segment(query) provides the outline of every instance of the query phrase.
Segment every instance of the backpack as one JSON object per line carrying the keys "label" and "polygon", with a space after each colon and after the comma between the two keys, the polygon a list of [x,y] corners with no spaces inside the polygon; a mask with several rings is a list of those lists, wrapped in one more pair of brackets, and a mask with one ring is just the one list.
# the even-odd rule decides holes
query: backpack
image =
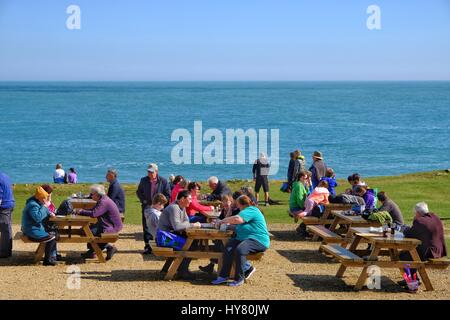
{"label": "backpack", "polygon": [[61,203],[56,212],[59,215],[68,215],[73,213],[73,207],[71,203],[70,204],[70,200],[66,199]]}

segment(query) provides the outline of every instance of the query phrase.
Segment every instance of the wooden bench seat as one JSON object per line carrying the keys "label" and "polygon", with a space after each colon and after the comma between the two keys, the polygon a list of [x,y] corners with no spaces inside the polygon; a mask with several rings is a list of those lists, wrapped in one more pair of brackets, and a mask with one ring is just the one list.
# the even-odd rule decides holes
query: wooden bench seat
{"label": "wooden bench seat", "polygon": [[312,216],[306,216],[302,218],[299,219],[306,225],[321,225],[332,224],[334,220],[333,219],[329,219],[323,220],[323,219]]}
{"label": "wooden bench seat", "polygon": [[323,239],[323,244],[330,243],[342,243],[344,240],[340,235],[326,228],[322,225],[310,225],[306,227],[308,231],[316,235],[320,238]]}
{"label": "wooden bench seat", "polygon": [[343,264],[346,265],[360,265],[364,264],[364,260],[360,257],[339,245],[335,244],[331,244],[329,245],[321,245],[320,247],[321,251],[326,252],[326,253],[331,255]]}
{"label": "wooden bench seat", "polygon": [[446,269],[449,267],[450,263],[450,259],[447,257],[441,257],[443,258],[434,259],[430,259],[426,262],[426,266],[427,268],[436,269]]}

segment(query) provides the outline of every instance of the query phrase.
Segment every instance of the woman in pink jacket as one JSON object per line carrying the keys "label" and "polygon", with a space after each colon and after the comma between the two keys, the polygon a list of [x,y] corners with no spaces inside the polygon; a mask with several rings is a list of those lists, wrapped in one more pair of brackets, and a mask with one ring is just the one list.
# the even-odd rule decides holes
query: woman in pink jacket
{"label": "woman in pink jacket", "polygon": [[297,214],[297,219],[303,217],[311,215],[313,209],[317,206],[323,204],[328,204],[329,202],[328,197],[329,199],[329,194],[328,185],[327,181],[323,180],[322,180],[314,190],[308,197],[306,201],[305,202],[305,209],[304,211]]}
{"label": "woman in pink jacket", "polygon": [[[198,192],[200,191],[201,187],[197,182],[191,182],[188,186],[188,190],[191,194],[191,198],[192,198],[191,202],[189,206],[186,210],[187,213],[190,218],[191,222],[205,222],[206,220],[204,216],[202,216],[202,214],[209,212],[213,211],[214,210],[214,206],[209,206],[201,205],[198,200]],[[201,215],[196,215],[197,213],[201,214]]]}

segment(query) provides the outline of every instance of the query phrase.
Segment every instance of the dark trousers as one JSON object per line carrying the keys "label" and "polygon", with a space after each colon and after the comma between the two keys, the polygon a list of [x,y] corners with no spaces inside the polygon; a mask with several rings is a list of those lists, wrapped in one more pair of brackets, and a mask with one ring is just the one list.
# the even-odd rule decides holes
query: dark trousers
{"label": "dark trousers", "polygon": [[12,248],[13,244],[12,235],[11,218],[13,209],[0,209],[0,257],[8,257],[12,255]]}
{"label": "dark trousers", "polygon": [[[91,226],[90,229],[92,232],[94,236],[101,236],[102,232],[103,234],[103,229],[99,223],[98,223]],[[98,243],[99,248],[102,250],[103,250],[110,245],[106,243]],[[91,251],[93,251],[91,244],[87,244],[88,249]]]}
{"label": "dark trousers", "polygon": [[57,247],[57,243],[56,239],[54,239],[46,243],[44,260],[45,259],[46,260],[52,259],[56,259]]}
{"label": "dark trousers", "polygon": [[146,218],[144,214],[145,206],[142,206],[142,221],[143,231],[143,235],[145,246],[145,248],[150,248],[149,243],[152,239],[153,241],[153,237],[150,232],[147,225]]}
{"label": "dark trousers", "polygon": [[243,241],[235,240],[237,239],[233,238],[228,241],[223,254],[223,264],[222,268],[220,272],[220,277],[228,278],[232,267],[233,262],[235,262],[236,268],[236,273],[234,278],[237,282],[244,279],[244,270],[247,263],[246,256],[251,253],[264,252],[266,249],[262,244],[257,241],[252,239],[248,239]]}

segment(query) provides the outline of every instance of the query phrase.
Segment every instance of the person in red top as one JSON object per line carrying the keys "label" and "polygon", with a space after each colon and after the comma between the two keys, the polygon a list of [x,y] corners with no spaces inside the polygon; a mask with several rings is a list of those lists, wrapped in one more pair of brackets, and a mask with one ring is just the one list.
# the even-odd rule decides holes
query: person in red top
{"label": "person in red top", "polygon": [[172,189],[170,199],[170,203],[176,202],[177,196],[180,191],[185,189],[187,184],[186,181],[183,176],[179,175],[178,175],[174,178],[173,185],[174,183],[174,188]]}
{"label": "person in red top", "polygon": [[[192,200],[189,206],[186,211],[189,217],[190,217],[190,221],[191,223],[196,222],[205,222],[206,220],[204,216],[202,216],[203,213],[210,212],[214,210],[214,206],[209,206],[201,205],[198,200],[198,192],[200,191],[201,187],[197,182],[192,182],[188,184],[188,190],[191,194]],[[198,213],[201,215],[196,215]]]}

